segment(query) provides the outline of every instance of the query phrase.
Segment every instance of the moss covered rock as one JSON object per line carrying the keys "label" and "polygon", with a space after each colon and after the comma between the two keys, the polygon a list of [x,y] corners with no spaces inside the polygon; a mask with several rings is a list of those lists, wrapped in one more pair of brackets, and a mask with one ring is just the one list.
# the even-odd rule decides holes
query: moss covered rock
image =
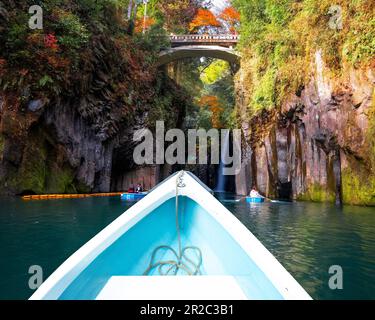
{"label": "moss covered rock", "polygon": [[297,199],[303,201],[324,202],[334,202],[335,200],[335,194],[324,185],[320,185],[315,183],[315,184],[309,186],[307,191],[297,196]]}

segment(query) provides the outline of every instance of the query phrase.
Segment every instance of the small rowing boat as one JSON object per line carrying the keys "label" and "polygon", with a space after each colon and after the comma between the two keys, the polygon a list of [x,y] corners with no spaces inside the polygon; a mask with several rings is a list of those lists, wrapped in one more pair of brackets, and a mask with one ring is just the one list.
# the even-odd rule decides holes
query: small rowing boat
{"label": "small rowing boat", "polygon": [[263,203],[265,200],[265,198],[259,197],[246,197],[246,201],[249,203]]}
{"label": "small rowing boat", "polygon": [[182,171],[172,176],[156,187],[71,256],[43,283],[30,299],[35,300],[45,299],[76,300],[86,299],[111,300],[161,300],[166,299],[209,300],[268,299],[312,299],[303,288],[245,226],[214,197],[209,189],[190,173]]}
{"label": "small rowing boat", "polygon": [[147,195],[147,192],[141,192],[139,193],[122,193],[121,195],[121,199],[124,200],[131,201],[135,201],[139,200],[143,198]]}

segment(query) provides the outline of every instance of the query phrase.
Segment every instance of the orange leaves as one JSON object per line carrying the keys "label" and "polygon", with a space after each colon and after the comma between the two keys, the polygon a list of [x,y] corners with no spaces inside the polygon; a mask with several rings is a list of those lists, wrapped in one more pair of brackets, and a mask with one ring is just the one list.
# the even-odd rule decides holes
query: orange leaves
{"label": "orange leaves", "polygon": [[198,9],[198,11],[195,17],[191,23],[190,24],[190,30],[191,32],[195,32],[199,31],[200,28],[208,29],[221,27],[220,23],[216,17],[210,10],[206,9]]}
{"label": "orange leaves", "polygon": [[59,49],[58,41],[56,36],[52,33],[45,34],[34,32],[36,33],[33,33],[27,37],[27,43],[32,47],[37,50],[41,50],[46,49],[50,51],[57,52]]}
{"label": "orange leaves", "polygon": [[39,62],[45,63],[54,69],[66,70],[70,67],[70,62],[68,58],[64,58],[60,53],[60,48],[58,44],[58,40],[56,36],[52,33],[45,34],[39,33],[34,33],[27,37],[27,40],[29,51],[34,51],[38,58]]}
{"label": "orange leaves", "polygon": [[212,113],[212,124],[213,128],[222,128],[221,115],[224,110],[222,107],[218,106],[216,107],[211,107],[210,110]]}
{"label": "orange leaves", "polygon": [[190,32],[197,32],[201,31],[206,32],[213,31],[217,31],[218,28],[222,28],[226,29],[233,34],[236,34],[240,21],[240,13],[236,9],[231,6],[224,9],[217,17],[210,10],[206,9],[199,9],[194,19],[190,24]]}
{"label": "orange leaves", "polygon": [[[131,38],[125,37],[121,37],[114,40],[115,47],[117,52],[121,55],[122,60],[126,63],[129,73],[133,79],[143,84],[150,82],[154,80],[153,76],[155,71],[154,66],[150,65],[146,63],[144,57],[151,53],[140,49],[135,46]],[[130,51],[129,48],[133,48]]]}
{"label": "orange leaves", "polygon": [[213,96],[207,95],[208,96],[203,96],[200,100],[198,104],[202,107],[208,107],[212,114],[212,118],[211,120],[213,129],[214,128],[221,128],[222,126],[221,119],[221,115],[224,110],[224,109],[221,105],[217,96]]}
{"label": "orange leaves", "polygon": [[34,32],[36,33],[31,33],[27,38],[27,42],[29,46],[34,47],[34,49],[37,49],[42,46],[42,44],[44,40],[43,35],[40,33]]}
{"label": "orange leaves", "polygon": [[50,33],[51,34],[46,34],[44,37],[44,44],[46,48],[49,48],[53,50],[53,51],[57,51],[59,49],[58,42],[58,41],[55,35]]}
{"label": "orange leaves", "polygon": [[120,74],[123,75],[116,82],[116,95],[118,99],[121,99],[124,104],[123,114],[134,112],[136,108],[141,106],[143,104],[138,104],[138,101],[150,101],[153,94],[153,82],[155,79],[156,72],[154,67],[145,62],[144,56],[151,54],[150,52],[142,50],[136,45],[131,37],[116,37],[114,41],[115,48],[114,52],[121,57],[122,65]]}
{"label": "orange leaves", "polygon": [[147,17],[143,18],[140,18],[136,20],[135,25],[135,32],[139,33],[143,32],[144,28],[146,30],[150,28],[150,27],[156,23],[155,19],[151,17]]}
{"label": "orange leaves", "polygon": [[231,7],[227,7],[220,13],[219,18],[224,23],[231,33],[236,34],[237,32],[236,30],[240,22],[240,14],[235,8]]}
{"label": "orange leaves", "polygon": [[218,107],[219,105],[219,101],[217,96],[210,96],[209,95],[201,97],[200,102],[199,100],[199,105],[202,107],[207,107],[205,106],[212,107]]}
{"label": "orange leaves", "polygon": [[47,56],[45,57],[49,65],[55,69],[65,69],[69,67],[70,63],[69,59],[53,55],[54,56]]}
{"label": "orange leaves", "polygon": [[231,7],[227,7],[220,13],[219,18],[224,20],[227,21],[235,22],[239,22],[240,18],[240,14],[235,8]]}
{"label": "orange leaves", "polygon": [[157,6],[163,16],[164,20],[164,27],[170,32],[182,31],[186,33],[189,27],[189,23],[193,20],[201,4],[201,0],[164,0],[160,1],[157,1]]}

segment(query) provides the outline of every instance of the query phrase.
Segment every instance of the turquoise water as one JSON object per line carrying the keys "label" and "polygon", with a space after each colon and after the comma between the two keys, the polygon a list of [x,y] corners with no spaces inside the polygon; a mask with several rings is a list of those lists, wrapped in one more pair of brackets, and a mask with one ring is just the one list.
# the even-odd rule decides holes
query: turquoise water
{"label": "turquoise water", "polygon": [[[250,229],[307,291],[315,299],[375,299],[375,208],[347,207],[340,209],[330,205],[309,203],[295,203],[291,204],[279,203],[249,204],[242,202],[224,202],[225,206]],[[131,205],[116,198],[90,198],[25,202],[19,199],[0,199],[0,299],[26,299],[34,292],[28,288],[28,268],[32,265],[42,265],[45,278],[76,250],[116,218]],[[329,275],[328,270],[330,265],[341,265],[344,272],[344,290],[330,290],[328,286]]]}
{"label": "turquoise water", "polygon": [[[73,282],[64,292],[60,298],[69,300],[86,299],[95,299],[107,282],[112,276],[139,276],[143,274],[150,262],[150,258],[154,250],[161,245],[167,245],[177,250],[178,246],[175,223],[175,199],[170,199],[159,207],[128,231],[94,260]],[[220,225],[204,210],[191,199],[180,197],[180,218],[181,242],[183,247],[194,246],[200,248],[203,256],[203,263],[200,269],[202,275],[230,275],[237,278],[243,291],[249,299],[281,299],[282,297],[265,275]],[[171,252],[162,250],[155,257],[155,261],[163,261],[176,260]],[[194,261],[198,260],[196,254],[190,252],[189,258]],[[149,274],[158,275],[157,268]],[[178,274],[186,274],[184,271]]]}
{"label": "turquoise water", "polygon": [[[250,230],[283,265],[314,299],[375,299],[375,208],[345,206],[341,209],[328,204],[298,202],[300,203],[269,203],[259,204],[225,203],[226,207]],[[330,275],[328,271],[331,265],[340,265],[343,270],[343,290],[330,290],[328,284]]]}

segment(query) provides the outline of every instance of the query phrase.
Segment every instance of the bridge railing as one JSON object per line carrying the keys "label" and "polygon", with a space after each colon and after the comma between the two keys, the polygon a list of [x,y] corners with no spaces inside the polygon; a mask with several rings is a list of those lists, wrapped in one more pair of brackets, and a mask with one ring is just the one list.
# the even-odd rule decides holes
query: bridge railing
{"label": "bridge railing", "polygon": [[224,35],[171,35],[170,38],[171,42],[222,42],[238,42],[239,38],[239,35],[226,34]]}

